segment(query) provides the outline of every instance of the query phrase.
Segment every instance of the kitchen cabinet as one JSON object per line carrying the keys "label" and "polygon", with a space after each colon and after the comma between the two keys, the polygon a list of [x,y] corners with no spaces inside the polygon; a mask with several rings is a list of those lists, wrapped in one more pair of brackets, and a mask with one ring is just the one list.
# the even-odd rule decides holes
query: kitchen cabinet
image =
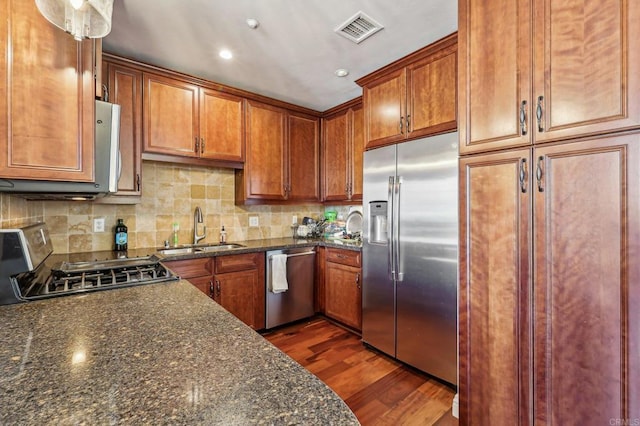
{"label": "kitchen cabinet", "polygon": [[250,100],[247,104],[247,125],[246,138],[247,154],[244,170],[236,170],[236,204],[250,204],[263,202],[302,201],[319,201],[319,161],[319,118],[311,115],[295,112],[275,106]]}
{"label": "kitchen cabinet", "polygon": [[215,266],[213,278],[214,284],[214,299],[227,310],[253,329],[263,329],[265,325],[265,257],[263,252],[256,253],[221,256],[215,258]]}
{"label": "kitchen cabinet", "polygon": [[325,295],[325,314],[330,317],[360,332],[362,321],[361,270],[361,252],[355,251],[331,248],[326,248],[325,281],[324,287]]}
{"label": "kitchen cabinet", "polygon": [[362,200],[363,161],[364,141],[364,114],[360,98],[330,110],[329,115],[323,119],[323,136],[322,153],[323,201],[357,201]]}
{"label": "kitchen cabinet", "polygon": [[143,105],[144,115],[144,152],[149,159],[158,159],[152,154],[167,155],[206,160],[228,161],[231,166],[244,160],[244,98],[220,92],[180,79],[165,75],[143,72],[144,90]]}
{"label": "kitchen cabinet", "polygon": [[212,264],[215,260],[212,258],[196,258],[198,259],[193,259],[170,261],[163,262],[166,266],[183,279],[187,280],[197,288],[208,296],[214,299],[214,289],[212,276],[213,268]]}
{"label": "kitchen cabinet", "polygon": [[95,91],[94,68],[96,57],[96,44],[92,39],[78,42],[68,34],[51,24],[39,13],[33,1],[1,0],[0,5],[0,82],[0,177],[26,179],[91,182],[94,178],[94,107]]}
{"label": "kitchen cabinet", "polygon": [[106,94],[108,94],[109,101],[121,106],[119,142],[121,165],[121,174],[118,183],[118,191],[107,199],[121,200],[128,197],[137,197],[141,196],[142,162],[141,156],[142,146],[142,72],[133,68],[120,64],[116,61],[110,61],[106,54],[103,61],[103,70],[108,82]]}
{"label": "kitchen cabinet", "polygon": [[363,87],[363,96],[366,150],[372,148],[453,130],[457,128],[456,111],[457,34],[452,34],[418,51],[358,80],[357,83]]}
{"label": "kitchen cabinet", "polygon": [[561,1],[529,0],[474,2],[463,0],[459,2],[459,63],[460,152],[464,154],[541,143],[640,127],[640,103],[636,95],[640,90],[640,51],[628,48],[640,35],[640,3],[617,0],[604,0],[596,6],[586,1]]}
{"label": "kitchen cabinet", "polygon": [[320,198],[320,129],[320,120],[316,117],[298,113],[289,112],[287,121],[288,125],[288,174],[289,178],[287,200],[300,202],[309,201],[318,202]]}
{"label": "kitchen cabinet", "polygon": [[609,422],[611,418],[630,419],[640,418],[640,315],[640,264],[632,261],[640,246],[640,135],[636,133],[582,139],[574,142],[465,157],[460,160],[461,239],[460,244],[460,422],[464,423],[495,424],[508,419],[515,424],[600,424]]}
{"label": "kitchen cabinet", "polygon": [[263,251],[255,253],[219,256],[211,258],[199,258],[164,262],[165,265],[182,278],[187,280],[205,294],[210,297],[243,322],[254,329],[263,329],[265,325],[265,264]]}

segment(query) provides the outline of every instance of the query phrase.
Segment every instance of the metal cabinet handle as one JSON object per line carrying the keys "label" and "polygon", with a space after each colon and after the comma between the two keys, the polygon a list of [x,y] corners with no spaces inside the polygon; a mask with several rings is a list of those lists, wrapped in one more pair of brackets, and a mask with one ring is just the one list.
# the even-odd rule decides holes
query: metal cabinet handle
{"label": "metal cabinet handle", "polygon": [[195,137],[195,153],[198,154],[199,152],[199,141],[198,137]]}
{"label": "metal cabinet handle", "polygon": [[526,160],[527,159],[523,158],[520,163],[520,172],[519,179],[522,193],[526,193],[527,191],[526,178]]}
{"label": "metal cabinet handle", "polygon": [[527,102],[528,101],[524,100],[521,103],[519,118],[521,130],[521,135],[524,136],[527,134],[527,116],[526,112]]}
{"label": "metal cabinet handle", "polygon": [[403,131],[403,121],[404,117],[400,117],[399,126],[399,133],[401,134],[405,133]]}
{"label": "metal cabinet handle", "polygon": [[411,131],[411,125],[410,118],[410,114],[408,114],[406,118],[406,125],[407,133],[410,133]]}
{"label": "metal cabinet handle", "polygon": [[200,154],[204,154],[205,146],[205,142],[204,138],[200,138]]}
{"label": "metal cabinet handle", "polygon": [[539,156],[538,159],[537,163],[536,176],[538,188],[539,193],[540,192],[544,192],[543,183],[542,181],[543,177],[543,173],[542,164],[544,160],[544,156]]}
{"label": "metal cabinet handle", "polygon": [[538,127],[538,131],[540,132],[544,132],[544,128],[542,120],[543,116],[543,106],[544,98],[543,96],[539,96],[538,98],[536,110],[536,115]]}
{"label": "metal cabinet handle", "polygon": [[360,279],[360,273],[357,273],[356,276],[356,285],[359,290],[361,288]]}
{"label": "metal cabinet handle", "polygon": [[141,178],[139,172],[136,176],[136,179],[137,191],[140,191],[141,185]]}
{"label": "metal cabinet handle", "polygon": [[219,297],[220,297],[221,293],[221,287],[220,282],[219,280],[215,280],[216,284],[216,296]]}
{"label": "metal cabinet handle", "polygon": [[213,281],[210,280],[209,283],[209,297],[213,298],[214,296],[214,288]]}

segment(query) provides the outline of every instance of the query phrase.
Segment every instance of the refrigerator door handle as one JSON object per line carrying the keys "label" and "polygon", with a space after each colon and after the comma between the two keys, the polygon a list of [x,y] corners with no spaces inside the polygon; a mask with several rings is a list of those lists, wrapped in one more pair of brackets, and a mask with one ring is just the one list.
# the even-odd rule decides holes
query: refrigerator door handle
{"label": "refrigerator door handle", "polygon": [[400,246],[400,206],[401,186],[403,182],[403,176],[398,176],[396,180],[395,191],[395,198],[394,203],[395,211],[393,216],[394,226],[394,234],[393,243],[395,251],[395,264],[396,278],[398,282],[403,281],[404,274],[402,271],[402,262]]}
{"label": "refrigerator door handle", "polygon": [[394,198],[395,176],[389,176],[387,212],[387,232],[388,238],[387,242],[388,254],[388,274],[391,280],[395,280],[395,276],[394,247],[393,233],[394,231]]}

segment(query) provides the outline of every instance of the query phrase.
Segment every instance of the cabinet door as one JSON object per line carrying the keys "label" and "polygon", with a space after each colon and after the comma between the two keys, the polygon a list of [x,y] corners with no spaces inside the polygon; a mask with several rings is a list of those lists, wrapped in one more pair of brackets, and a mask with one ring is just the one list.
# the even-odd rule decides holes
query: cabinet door
{"label": "cabinet door", "polygon": [[339,321],[357,330],[361,329],[362,308],[361,293],[361,276],[360,269],[331,262],[327,262],[325,272],[325,309],[326,315]]}
{"label": "cabinet door", "polygon": [[289,163],[289,191],[287,199],[291,201],[320,201],[319,169],[320,165],[319,156],[319,119],[315,117],[290,113],[288,117]]}
{"label": "cabinet door", "polygon": [[480,424],[484,425],[509,423],[526,425],[531,424],[530,389],[530,315],[528,307],[530,300],[531,189],[530,180],[530,150],[524,150],[462,158],[460,162],[460,239],[459,346],[460,424]]}
{"label": "cabinet door", "polygon": [[142,163],[141,159],[142,131],[142,72],[116,64],[105,62],[105,68],[107,72],[110,101],[121,106],[119,143],[121,159],[121,172],[116,195],[126,195],[139,196],[141,192],[141,175]]}
{"label": "cabinet door", "polygon": [[286,112],[282,109],[265,104],[247,101],[247,126],[246,141],[247,147],[245,169],[245,193],[247,198],[275,200],[284,200],[286,196],[285,186],[287,181],[286,170],[285,122]]}
{"label": "cabinet door", "polygon": [[640,101],[637,95],[640,91],[640,51],[632,47],[640,37],[640,3],[636,1],[614,0],[605,0],[594,3],[584,0],[537,0],[535,4],[535,82],[532,103],[540,101],[542,116],[540,125],[532,126],[536,141],[540,142],[609,131],[640,125]]}
{"label": "cabinet door", "polygon": [[199,290],[205,294],[209,297],[213,299],[214,297],[214,285],[212,275],[207,275],[209,276],[205,276],[189,278],[188,281],[192,284]]}
{"label": "cabinet door", "polygon": [[365,133],[367,149],[400,141],[406,138],[407,128],[405,118],[406,99],[405,95],[406,89],[406,69],[401,70],[391,73],[365,86],[363,90],[363,102],[365,110]]}
{"label": "cabinet door", "polygon": [[328,118],[323,121],[323,134],[322,157],[323,171],[322,169],[323,189],[323,201],[340,201],[348,199],[348,167],[349,149],[348,145],[349,139],[349,130],[348,117],[347,112]]}
{"label": "cabinet door", "polygon": [[408,129],[408,137],[412,138],[445,132],[456,129],[457,125],[456,117],[457,113],[456,85],[457,53],[455,45],[427,59],[411,65],[407,67],[408,85],[407,101],[408,105],[407,123]]}
{"label": "cabinet door", "polygon": [[535,228],[534,334],[535,350],[534,399],[535,421],[540,424],[608,424],[614,419],[640,419],[640,264],[637,260],[640,252],[640,136],[636,134],[540,148],[534,151],[534,158],[539,166],[541,179],[535,188]]}
{"label": "cabinet door", "polygon": [[[255,312],[257,308],[256,301],[254,298],[254,289],[258,284],[258,271],[254,270],[215,275],[216,297],[216,301],[232,314],[249,326],[255,329],[262,328],[255,322]],[[264,282],[262,286],[264,289]]]}
{"label": "cabinet door", "polygon": [[[515,146],[522,146],[531,144],[530,132],[534,131],[534,119],[531,115],[534,101],[530,96],[532,78],[531,73],[531,7],[530,0],[490,0],[482,1],[460,0],[459,5],[459,69],[458,103],[460,107],[459,122],[460,153],[469,153]],[[521,126],[519,118],[522,110],[524,120]]]}
{"label": "cabinet door", "polygon": [[23,179],[39,179],[69,181],[94,181],[94,77],[93,40],[79,42],[47,21],[38,11],[33,1],[3,0],[0,5],[0,106],[0,177]]}
{"label": "cabinet door", "polygon": [[198,87],[182,81],[158,75],[144,73],[144,97],[143,101],[144,115],[144,151],[148,152],[193,157],[197,156],[195,146],[198,136]]}
{"label": "cabinet door", "polygon": [[361,105],[360,107],[352,109],[351,114],[351,139],[350,162],[349,160],[351,178],[350,195],[350,200],[362,200],[363,192],[363,163],[364,141],[364,111]]}
{"label": "cabinet door", "polygon": [[204,88],[200,88],[200,130],[199,134],[200,140],[199,148],[201,158],[242,162],[244,158],[244,102],[243,98]]}

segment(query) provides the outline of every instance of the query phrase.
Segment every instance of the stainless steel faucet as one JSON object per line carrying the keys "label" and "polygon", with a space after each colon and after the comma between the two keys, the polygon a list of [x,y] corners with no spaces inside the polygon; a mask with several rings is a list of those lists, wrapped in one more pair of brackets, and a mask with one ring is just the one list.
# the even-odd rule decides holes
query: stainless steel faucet
{"label": "stainless steel faucet", "polygon": [[196,244],[201,240],[205,238],[206,236],[206,225],[203,225],[203,234],[201,235],[198,234],[198,225],[199,223],[203,223],[203,215],[201,210],[199,206],[195,208],[194,217],[194,228],[193,243]]}

